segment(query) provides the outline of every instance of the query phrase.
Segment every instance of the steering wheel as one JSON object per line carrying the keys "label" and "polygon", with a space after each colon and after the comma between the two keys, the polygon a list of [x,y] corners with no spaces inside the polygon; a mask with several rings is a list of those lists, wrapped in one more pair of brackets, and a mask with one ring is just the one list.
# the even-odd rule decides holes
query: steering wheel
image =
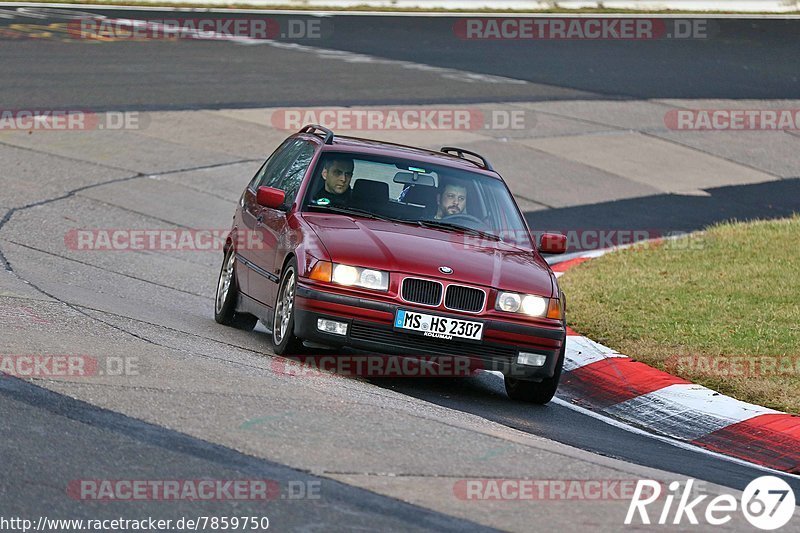
{"label": "steering wheel", "polygon": [[[447,216],[442,218],[442,221],[445,221],[449,223],[454,223],[458,224],[463,222],[466,223],[472,223],[476,226],[472,229],[488,229],[487,224],[483,221],[475,216],[464,213],[460,213]],[[467,227],[473,227],[468,224],[463,224]]]}

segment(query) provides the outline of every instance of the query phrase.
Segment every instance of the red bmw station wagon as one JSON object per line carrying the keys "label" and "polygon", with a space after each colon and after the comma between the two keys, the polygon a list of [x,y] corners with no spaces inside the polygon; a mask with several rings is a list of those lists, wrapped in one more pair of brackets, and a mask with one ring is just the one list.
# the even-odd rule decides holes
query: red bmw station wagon
{"label": "red bmw station wagon", "polygon": [[506,184],[485,158],[466,149],[446,147],[439,152],[364,139],[338,136],[322,126],[308,125],[284,141],[255,174],[241,196],[225,247],[215,301],[215,318],[218,323],[251,330],[259,319],[270,330],[275,354],[289,355],[315,348],[348,348],[392,355],[465,357],[484,369],[502,371],[510,398],[535,403],[547,403],[556,391],[564,360],[566,332],[565,299],[551,270],[540,253],[564,253],[567,239],[561,234],[544,234],[537,245]]}

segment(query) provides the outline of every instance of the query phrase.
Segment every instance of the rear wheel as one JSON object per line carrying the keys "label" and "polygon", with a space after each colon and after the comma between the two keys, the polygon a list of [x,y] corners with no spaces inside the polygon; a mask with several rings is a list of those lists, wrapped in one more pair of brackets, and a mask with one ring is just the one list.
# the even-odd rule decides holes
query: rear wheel
{"label": "rear wheel", "polygon": [[548,403],[553,397],[557,390],[563,366],[565,354],[565,342],[561,350],[554,374],[551,378],[546,378],[539,382],[527,381],[507,376],[504,377],[506,391],[508,395],[512,400],[542,405]]}
{"label": "rear wheel", "polygon": [[279,286],[274,311],[272,338],[274,352],[278,355],[290,355],[300,353],[302,349],[302,341],[294,335],[295,297],[297,278],[297,265],[293,259],[284,269]]}
{"label": "rear wheel", "polygon": [[236,304],[238,297],[238,286],[235,273],[235,252],[231,246],[225,253],[219,276],[215,300],[215,321],[221,324],[248,331],[254,328],[258,319],[252,314],[236,312]]}

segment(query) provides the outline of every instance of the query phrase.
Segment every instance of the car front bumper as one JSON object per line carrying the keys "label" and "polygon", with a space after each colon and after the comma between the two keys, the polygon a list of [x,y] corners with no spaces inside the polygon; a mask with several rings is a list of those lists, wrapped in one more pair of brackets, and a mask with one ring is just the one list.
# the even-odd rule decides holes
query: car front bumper
{"label": "car front bumper", "polygon": [[[296,285],[294,331],[296,336],[304,340],[333,347],[347,347],[382,354],[431,357],[467,358],[471,361],[470,368],[497,371],[520,379],[537,380],[552,377],[555,371],[565,343],[566,331],[564,327],[544,327],[447,313],[405,304],[401,305],[330,292],[301,284]],[[479,342],[437,339],[395,330],[392,325],[398,308],[443,316],[484,322],[483,340]],[[319,330],[316,324],[319,318],[347,323],[347,335],[340,335]],[[516,363],[519,352],[546,355],[545,363],[540,368]]]}

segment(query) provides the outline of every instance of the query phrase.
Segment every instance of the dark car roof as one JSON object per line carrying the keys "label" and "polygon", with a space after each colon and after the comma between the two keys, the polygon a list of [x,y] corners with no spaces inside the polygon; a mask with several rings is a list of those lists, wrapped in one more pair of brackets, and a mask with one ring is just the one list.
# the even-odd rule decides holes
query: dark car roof
{"label": "dark car roof", "polygon": [[[333,139],[332,143],[323,145],[324,151],[348,152],[395,157],[407,159],[475,172],[496,178],[502,179],[496,172],[485,169],[469,160],[445,153],[410,146],[375,140],[336,135]],[[319,137],[312,134],[299,134],[305,136]]]}

